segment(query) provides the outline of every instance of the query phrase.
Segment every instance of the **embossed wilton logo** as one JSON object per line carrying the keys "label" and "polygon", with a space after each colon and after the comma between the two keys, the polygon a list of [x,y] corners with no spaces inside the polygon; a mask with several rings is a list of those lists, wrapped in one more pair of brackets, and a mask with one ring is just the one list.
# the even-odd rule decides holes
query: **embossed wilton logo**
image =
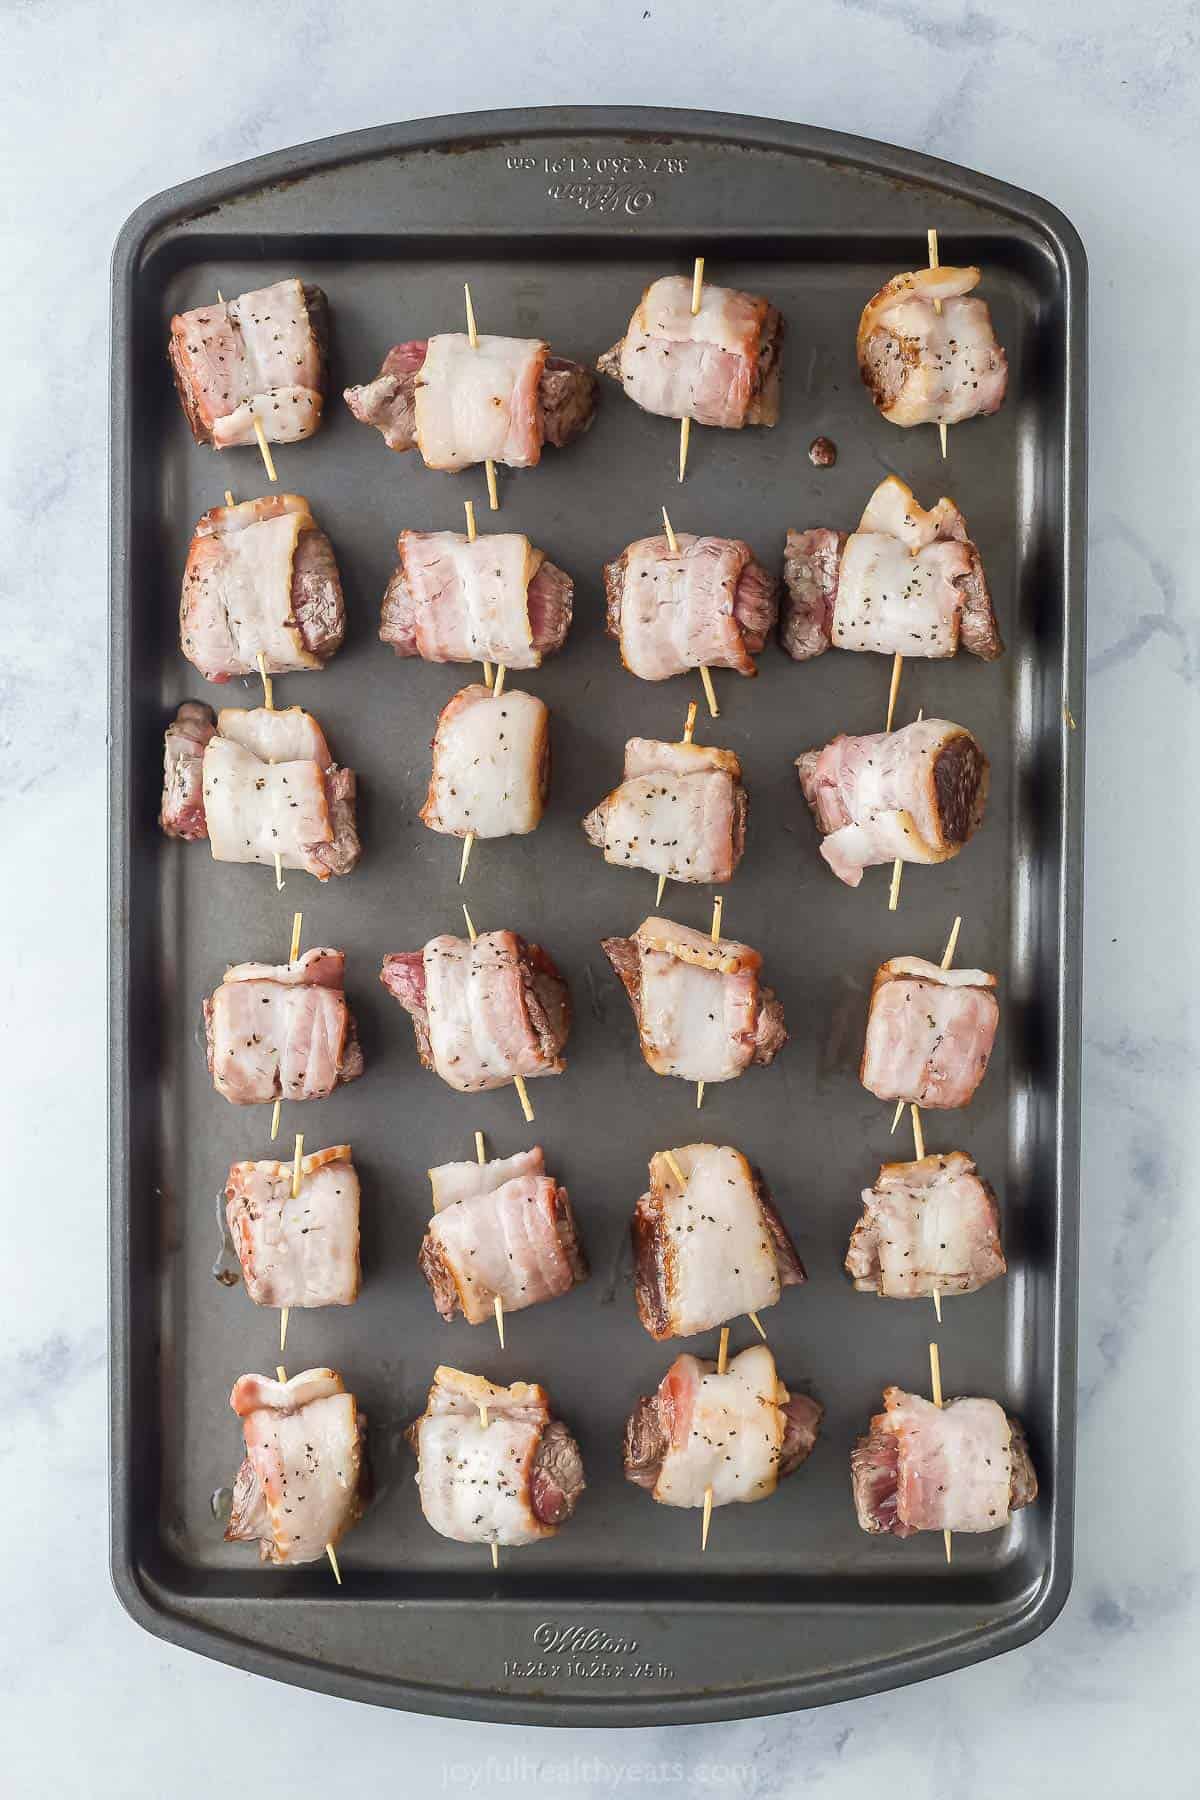
{"label": "embossed wilton logo", "polygon": [[655,194],[653,190],[643,187],[639,188],[628,182],[608,183],[589,181],[553,182],[547,189],[547,196],[553,200],[575,204],[585,210],[611,213],[621,211],[633,215],[642,213],[654,204]]}
{"label": "embossed wilton logo", "polygon": [[600,1629],[574,1625],[561,1625],[544,1620],[534,1628],[532,1636],[537,1648],[556,1654],[587,1655],[601,1654],[606,1655],[632,1653],[637,1650],[639,1640],[610,1637]]}

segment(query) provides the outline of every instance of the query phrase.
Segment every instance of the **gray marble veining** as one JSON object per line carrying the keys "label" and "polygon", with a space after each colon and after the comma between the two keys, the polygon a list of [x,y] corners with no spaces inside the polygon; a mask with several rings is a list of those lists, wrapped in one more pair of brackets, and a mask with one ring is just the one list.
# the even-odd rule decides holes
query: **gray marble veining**
{"label": "gray marble veining", "polygon": [[[637,1787],[682,1794],[991,1797],[1032,1785],[1050,1794],[1190,1793],[1200,1565],[1192,1522],[1200,1459],[1185,1407],[1195,1356],[1195,1292],[1186,1252],[1198,1205],[1191,1165],[1200,1100],[1195,899],[1200,883],[1193,773],[1200,760],[1200,606],[1195,578],[1200,467],[1194,418],[1200,9],[1182,0],[1098,0],[1089,8],[909,0],[768,0],[758,8],[644,0],[589,9],[519,0],[506,7],[282,4],[9,3],[5,4],[4,247],[0,278],[7,358],[0,557],[0,728],[10,777],[3,795],[8,1215],[12,1237],[0,1340],[6,1627],[0,1635],[0,1712],[8,1793],[202,1799],[250,1777],[276,1791],[606,1795]],[[808,1714],[725,1726],[555,1734],[390,1715],[263,1683],[151,1641],[121,1615],[105,1575],[103,790],[107,259],[119,223],[145,195],[208,169],[295,141],[408,115],[553,101],[705,106],[803,119],[928,149],[1050,195],[1080,228],[1092,262],[1092,393],[1087,962],[1078,1564],[1073,1596],[1057,1626],[1026,1650],[923,1687]]]}

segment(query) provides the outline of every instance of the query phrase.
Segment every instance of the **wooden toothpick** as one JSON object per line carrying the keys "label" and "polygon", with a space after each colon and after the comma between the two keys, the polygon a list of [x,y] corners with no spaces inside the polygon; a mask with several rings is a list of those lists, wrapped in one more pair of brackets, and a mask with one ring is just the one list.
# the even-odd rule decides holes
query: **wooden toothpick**
{"label": "wooden toothpick", "polygon": [[[931,1380],[931,1390],[934,1405],[940,1409],[943,1407],[943,1397],[940,1366],[940,1357],[936,1342],[930,1342],[929,1349]],[[949,1529],[944,1529],[943,1534],[946,1562],[950,1563],[952,1559],[952,1535]]]}
{"label": "wooden toothpick", "polygon": [[[936,269],[940,266],[938,234],[936,229],[930,228],[927,232],[928,258],[930,269]],[[938,421],[938,427],[941,455],[945,460],[948,453],[947,426],[944,421]],[[942,301],[935,298],[933,305],[938,316],[942,313]]]}
{"label": "wooden toothpick", "polygon": [[504,1313],[502,1297],[497,1294],[494,1298],[493,1306],[500,1346],[503,1351],[505,1347],[504,1320]]}
{"label": "wooden toothpick", "polygon": [[251,401],[253,426],[258,445],[268,479],[272,483],[276,483],[278,479],[272,453],[260,417],[257,412],[252,410],[255,402]]}
{"label": "wooden toothpick", "polygon": [[273,682],[267,671],[264,651],[260,649],[257,653],[257,662],[263,687],[264,707],[269,711],[274,711]]}
{"label": "wooden toothpick", "polygon": [[701,664],[700,669],[700,674],[710,715],[714,719],[720,716],[720,711],[716,696],[711,673],[707,665]]}
{"label": "wooden toothpick", "polygon": [[956,949],[962,923],[962,915],[956,915],[940,963],[942,969],[950,969]]}
{"label": "wooden toothpick", "polygon": [[[464,283],[464,291],[469,341],[472,349],[478,349],[479,341],[469,283]],[[485,470],[490,510],[495,511],[499,510],[499,504],[494,461],[490,458],[485,460]]]}
{"label": "wooden toothpick", "polygon": [[[678,480],[681,484],[685,477],[690,441],[691,418],[686,413],[680,422],[680,432],[678,466]],[[691,309],[692,316],[696,316],[700,313],[704,272],[704,257],[696,257],[694,264]]]}
{"label": "wooden toothpick", "polygon": [[474,1135],[477,1160],[481,1166],[485,1164],[486,1160],[486,1152],[484,1135],[482,1131],[477,1130]]}
{"label": "wooden toothpick", "polygon": [[895,707],[901,678],[903,663],[903,656],[898,652],[894,655],[889,695],[885,731],[890,733],[892,729]]}

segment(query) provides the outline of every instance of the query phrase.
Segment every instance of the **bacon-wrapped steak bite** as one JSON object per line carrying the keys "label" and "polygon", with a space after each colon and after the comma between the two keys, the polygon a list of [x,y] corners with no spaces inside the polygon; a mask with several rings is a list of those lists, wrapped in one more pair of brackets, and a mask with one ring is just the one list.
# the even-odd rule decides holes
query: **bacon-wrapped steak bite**
{"label": "bacon-wrapped steak bite", "polygon": [[220,986],[204,1002],[208,1068],[218,1093],[238,1105],[322,1098],[363,1073],[363,1061],[354,1019],[344,997],[344,953],[336,949],[314,948],[282,967],[250,962],[228,968]]}
{"label": "bacon-wrapped steak bite", "polygon": [[250,1373],[238,1379],[229,1402],[241,1420],[246,1453],[235,1480],[231,1518],[224,1534],[227,1541],[258,1541],[261,1561],[292,1566],[322,1559],[362,1514],[366,1420],[339,1375],[330,1369],[315,1367],[282,1381]]}
{"label": "bacon-wrapped steak bite", "polygon": [[645,290],[624,337],[598,360],[599,371],[621,383],[627,396],[647,412],[678,419],[688,417],[703,425],[739,429],[747,425],[775,425],[779,414],[781,348],[784,323],[779,311],[762,297],[706,283],[702,288],[698,313],[692,311],[692,279],[673,275],[656,281]]}
{"label": "bacon-wrapped steak bite", "polygon": [[637,1308],[643,1327],[657,1339],[697,1334],[777,1303],[784,1287],[805,1281],[805,1270],[763,1180],[736,1149],[700,1143],[657,1153],[650,1159],[650,1188],[637,1203],[631,1225]]}
{"label": "bacon-wrapped steak bite", "polygon": [[857,888],[865,868],[890,862],[939,863],[956,855],[982,823],[989,785],[989,762],[976,738],[963,727],[941,719],[926,719],[892,731],[853,737],[841,733],[822,748],[806,751],[795,761],[801,788],[822,838],[820,853],[840,880]]}
{"label": "bacon-wrapped steak bite", "polygon": [[747,803],[740,761],[733,752],[701,745],[632,738],[626,743],[623,781],[582,822],[588,840],[601,849],[607,863],[640,868],[684,883],[721,883],[729,881],[740,862],[744,846]]}
{"label": "bacon-wrapped steak bite", "polygon": [[917,957],[898,957],[879,966],[873,981],[860,1077],[864,1086],[883,1101],[901,1100],[936,1110],[967,1105],[984,1077],[999,1023],[996,975],[978,969],[944,968]]}
{"label": "bacon-wrapped steak bite", "polygon": [[392,451],[419,450],[427,467],[454,471],[489,460],[516,468],[536,465],[545,442],[560,448],[587,429],[593,420],[598,383],[589,369],[551,354],[545,341],[480,335],[475,348],[466,334],[450,333],[405,342],[390,349],[375,380],[343,390],[345,400],[354,418],[379,430]]}
{"label": "bacon-wrapped steak bite", "polygon": [[514,669],[534,668],[562,648],[572,620],[574,582],[519,533],[494,533],[471,540],[457,533],[403,531],[398,540],[399,562],[386,591],[382,606],[380,636],[400,656],[440,662],[492,661]]}
{"label": "bacon-wrapped steak bite", "polygon": [[788,1039],[782,1007],[772,990],[760,984],[761,955],[747,945],[702,933],[658,917],[647,917],[633,937],[603,939],[602,948],[626,989],[637,1021],[642,1054],[654,1073],[710,1083],[733,1079],[753,1063],[770,1064]]}
{"label": "bacon-wrapped steak bite", "polygon": [[780,636],[784,647],[795,660],[805,660],[831,647],[910,657],[939,658],[954,656],[960,647],[988,661],[1001,655],[1003,648],[979,554],[954,503],[943,497],[930,512],[920,507],[908,486],[891,475],[879,485],[851,536],[827,529],[789,530],[786,542]]}
{"label": "bacon-wrapped steak bite", "polygon": [[606,629],[619,642],[622,661],[630,672],[645,680],[659,681],[702,666],[732,669],[746,677],[757,674],[754,658],[761,652],[777,618],[778,584],[742,540],[678,533],[674,552],[665,536],[650,537],[631,544],[603,569],[607,598]]}
{"label": "bacon-wrapped steak bite", "polygon": [[338,1145],[301,1158],[299,1192],[294,1192],[294,1161],[249,1161],[232,1164],[225,1189],[227,1225],[238,1255],[247,1294],[256,1304],[274,1307],[304,1308],[352,1304],[357,1298],[360,1284],[359,1237],[360,1188],[349,1145]]}
{"label": "bacon-wrapped steak bite", "polygon": [[[423,1515],[435,1531],[458,1542],[517,1547],[551,1536],[572,1514],[585,1485],[580,1450],[565,1424],[551,1416],[548,1394],[540,1385],[517,1382],[506,1388],[454,1368],[438,1366],[425,1412],[408,1429],[407,1437],[418,1458],[417,1481]],[[487,1408],[487,1426],[481,1421],[480,1406]]]}
{"label": "bacon-wrapped steak bite", "polygon": [[461,837],[473,832],[479,839],[526,834],[538,828],[550,785],[549,711],[539,697],[508,687],[497,698],[489,687],[475,683],[459,691],[440,713],[433,741],[433,768],[427,796],[419,817],[434,831]]}
{"label": "bacon-wrapped steak bite", "polygon": [[560,1074],[566,1066],[562,1056],[570,1026],[570,1004],[566,985],[548,953],[510,931],[481,932],[474,942],[443,934],[430,940],[421,951],[388,954],[381,970],[382,983],[412,1016],[420,1061],[458,1091],[475,1092],[501,1087],[514,1079]]}
{"label": "bacon-wrapped steak bite", "polygon": [[[435,1207],[418,1259],[441,1315],[449,1321],[460,1310],[469,1324],[491,1321],[497,1297],[507,1314],[561,1295],[586,1278],[588,1268],[580,1248],[567,1190],[546,1174],[542,1152],[539,1147],[519,1157],[472,1165],[455,1164],[430,1171]],[[438,1199],[459,1189],[459,1198]]]}
{"label": "bacon-wrapped steak bite", "polygon": [[[336,765],[317,720],[300,709],[223,709],[210,729],[211,710],[186,701],[165,736],[163,801],[159,820],[166,834],[196,840],[207,836],[213,860],[274,866],[277,853],[281,867],[306,871],[323,880],[352,871],[361,855],[356,823],[356,772]],[[197,802],[195,783],[197,759],[202,756],[201,795]]]}
{"label": "bacon-wrapped steak bite", "polygon": [[196,441],[220,449],[256,443],[255,418],[270,442],[291,443],[313,435],[320,424],[325,393],[328,338],[328,304],[321,288],[288,279],[230,300],[198,308],[172,317],[169,356],[180,400]]}
{"label": "bacon-wrapped steak bite", "polygon": [[927,1399],[892,1386],[883,1390],[884,1412],[872,1418],[869,1434],[859,1439],[851,1455],[852,1486],[859,1526],[869,1533],[907,1537],[925,1529],[978,1534],[1007,1526],[1012,1513],[1036,1499],[1037,1483],[1023,1427],[992,1399],[962,1397],[949,1400],[940,1409]]}
{"label": "bacon-wrapped steak bite", "polygon": [[182,585],[180,624],[182,654],[209,680],[223,684],[234,676],[258,674],[260,654],[270,675],[321,668],[342,645],[345,626],[344,604],[338,569],[328,537],[317,526],[307,501],[298,495],[281,494],[211,510],[201,517],[193,534]]}
{"label": "bacon-wrapped steak bite", "polygon": [[731,1358],[724,1374],[717,1374],[717,1364],[683,1353],[671,1365],[654,1395],[641,1397],[627,1423],[624,1444],[625,1478],[649,1490],[658,1502],[679,1507],[703,1507],[706,1490],[712,1487],[712,1507],[764,1499],[774,1492],[779,1479],[798,1468],[815,1446],[823,1413],[822,1405],[806,1395],[792,1395],[778,1376],[773,1356],[767,1345],[756,1345]]}
{"label": "bacon-wrapped steak bite", "polygon": [[918,1161],[883,1165],[873,1188],[862,1190],[863,1214],[854,1229],[844,1264],[858,1291],[904,1299],[973,1292],[1007,1272],[1001,1245],[999,1211],[994,1189],[978,1177],[973,1159],[957,1151],[942,1155],[930,1155]]}
{"label": "bacon-wrapped steak bite", "polygon": [[884,285],[863,309],[856,337],[860,373],[877,407],[889,421],[905,427],[929,423],[957,424],[973,417],[996,412],[1005,398],[1008,361],[996,338],[988,305],[972,293],[981,279],[979,269],[943,266],[897,275]]}

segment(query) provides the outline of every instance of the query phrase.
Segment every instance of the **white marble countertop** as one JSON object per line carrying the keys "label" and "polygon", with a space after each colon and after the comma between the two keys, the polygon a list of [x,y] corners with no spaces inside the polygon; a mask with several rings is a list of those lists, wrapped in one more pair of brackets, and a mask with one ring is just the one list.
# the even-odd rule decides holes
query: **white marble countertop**
{"label": "white marble countertop", "polygon": [[[439,1792],[607,1795],[633,1786],[677,1793],[1002,1796],[1032,1783],[1050,1793],[1192,1792],[1198,1605],[1193,1523],[1200,1459],[1182,1402],[1194,1358],[1194,1283],[1172,1245],[1185,1226],[1198,1091],[1195,900],[1200,883],[1190,776],[1200,749],[1200,612],[1193,569],[1200,470],[1194,416],[1200,19],[1194,0],[1099,0],[1087,9],[982,0],[768,0],[761,6],[615,0],[600,11],[526,0],[489,8],[359,0],[348,8],[211,0],[201,9],[135,0],[102,12],[75,0],[6,5],[3,308],[9,359],[0,560],[6,626],[0,704],[10,779],[5,808],[5,1116],[13,1254],[0,1323],[5,1615],[0,1640],[0,1729],[11,1794],[205,1800],[252,1777],[257,1792]],[[376,1711],[266,1683],[151,1640],[124,1617],[106,1571],[104,1068],[106,349],[109,251],[120,222],[143,197],[196,174],[295,141],[414,115],[551,102],[665,104],[757,113],[845,129],[934,152],[1048,195],[1075,221],[1090,255],[1092,368],[1087,963],[1078,1555],[1073,1597],[1050,1633],[1021,1651],[916,1689],[767,1721],[618,1733],[489,1727]],[[70,1180],[53,1149],[71,1146]]]}

